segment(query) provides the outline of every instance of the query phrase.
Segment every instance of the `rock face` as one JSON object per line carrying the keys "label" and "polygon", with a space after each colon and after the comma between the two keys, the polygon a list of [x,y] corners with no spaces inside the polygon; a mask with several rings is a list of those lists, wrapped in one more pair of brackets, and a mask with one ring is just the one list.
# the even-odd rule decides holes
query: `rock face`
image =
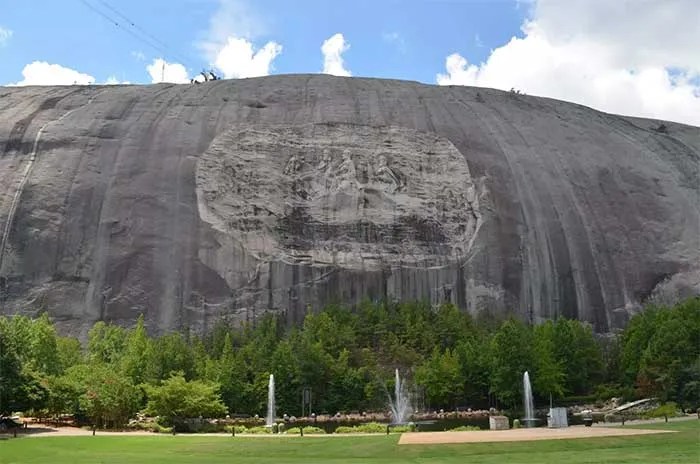
{"label": "rock face", "polygon": [[334,302],[352,303],[368,299],[451,301],[468,312],[515,313],[535,322],[561,315],[590,321],[599,332],[617,329],[651,294],[671,298],[700,292],[700,128],[610,115],[569,103],[485,89],[429,86],[407,82],[306,75],[272,77],[191,85],[30,88],[0,88],[0,311],[6,313],[48,311],[65,331],[81,335],[98,319],[129,325],[143,312],[152,331],[182,329],[205,330],[220,318],[251,319],[267,311],[284,312],[290,324],[301,320],[308,309]]}

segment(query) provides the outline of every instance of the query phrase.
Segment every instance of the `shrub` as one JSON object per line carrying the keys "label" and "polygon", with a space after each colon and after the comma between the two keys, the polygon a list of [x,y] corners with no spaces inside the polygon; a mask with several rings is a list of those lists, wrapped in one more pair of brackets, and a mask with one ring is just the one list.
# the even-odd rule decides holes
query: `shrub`
{"label": "shrub", "polygon": [[664,418],[673,417],[679,415],[679,411],[675,402],[668,402],[653,409],[644,413],[643,417],[648,418],[657,418],[666,417]]}
{"label": "shrub", "polygon": [[159,425],[154,422],[136,422],[134,423],[130,423],[127,427],[127,429],[133,430],[144,431],[151,431],[153,427],[153,425]]}
{"label": "shrub", "polygon": [[256,426],[258,427],[253,427],[248,429],[244,432],[242,433],[253,434],[270,434],[273,432],[272,431],[270,427],[260,426]]}
{"label": "shrub", "polygon": [[563,407],[572,405],[585,404],[590,404],[595,402],[598,398],[594,395],[573,395],[571,396],[564,397],[557,400],[558,405]]}
{"label": "shrub", "polygon": [[230,434],[235,428],[235,433],[238,434],[243,434],[248,432],[247,426],[243,425],[228,425],[224,428],[225,432],[226,432]]}
{"label": "shrub", "polygon": [[383,424],[375,422],[361,424],[354,426],[341,426],[336,429],[335,433],[386,433],[387,424]]}
{"label": "shrub", "polygon": [[[472,431],[481,431],[482,429],[477,426],[465,425],[464,426],[460,426],[449,430],[451,432]],[[514,424],[514,428],[516,428],[515,425],[515,421]]]}
{"label": "shrub", "polygon": [[207,421],[200,422],[202,423],[194,424],[191,428],[191,430],[196,433],[220,433],[225,431],[225,425],[215,423],[211,423]]}
{"label": "shrub", "polygon": [[596,401],[606,401],[612,398],[620,398],[624,402],[633,400],[635,396],[633,388],[621,386],[617,384],[604,384],[596,387],[595,392]]}
{"label": "shrub", "polygon": [[[154,421],[155,422],[138,422],[130,424],[127,428],[131,430],[149,431],[155,433],[172,433],[172,427],[165,427]],[[87,429],[91,430],[90,426]]]}
{"label": "shrub", "polygon": [[[325,430],[318,427],[310,426],[306,426],[303,428],[304,434],[326,434]],[[286,431],[286,434],[295,435],[300,435],[300,427],[292,427]]]}
{"label": "shrub", "polygon": [[[336,429],[335,433],[386,433],[388,424],[373,422],[362,424],[354,426],[341,426]],[[415,425],[408,424],[404,425],[389,425],[390,432],[397,433],[401,433],[410,432],[415,430]]]}
{"label": "shrub", "polygon": [[171,434],[173,430],[172,427],[169,427],[163,426],[157,423],[153,423],[151,429],[152,432],[156,433]]}

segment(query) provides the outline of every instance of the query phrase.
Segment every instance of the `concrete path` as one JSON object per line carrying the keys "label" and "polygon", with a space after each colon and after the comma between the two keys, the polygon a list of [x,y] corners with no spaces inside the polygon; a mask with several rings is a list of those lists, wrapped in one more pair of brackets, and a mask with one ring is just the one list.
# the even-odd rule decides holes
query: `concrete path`
{"label": "concrete path", "polygon": [[566,439],[638,435],[666,433],[674,433],[666,430],[647,430],[616,427],[617,428],[594,427],[575,426],[561,429],[538,428],[524,429],[514,429],[499,431],[447,432],[436,432],[404,433],[399,440],[399,445],[416,444],[443,444],[501,442]]}

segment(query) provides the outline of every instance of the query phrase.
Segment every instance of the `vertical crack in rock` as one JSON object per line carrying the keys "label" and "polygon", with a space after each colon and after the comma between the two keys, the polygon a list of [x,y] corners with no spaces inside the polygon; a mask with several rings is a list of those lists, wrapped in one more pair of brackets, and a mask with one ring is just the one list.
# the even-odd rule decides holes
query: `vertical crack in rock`
{"label": "vertical crack in rock", "polygon": [[[28,157],[20,176],[19,182],[12,198],[0,241],[0,276],[2,276],[4,269],[3,264],[8,240],[13,224],[16,212],[25,186],[34,166],[38,152],[39,145],[43,134],[50,125],[59,123],[81,107],[77,107],[63,113],[58,119],[48,121],[41,126],[34,137]],[[55,97],[47,99],[40,105],[38,109],[27,118],[17,123],[14,128],[9,142],[6,146],[5,152],[6,156],[11,150],[15,150],[21,147],[23,138],[25,134],[27,127],[36,117],[41,112],[54,109],[59,102],[71,94],[61,97]],[[88,106],[95,97],[90,97],[87,102]]]}

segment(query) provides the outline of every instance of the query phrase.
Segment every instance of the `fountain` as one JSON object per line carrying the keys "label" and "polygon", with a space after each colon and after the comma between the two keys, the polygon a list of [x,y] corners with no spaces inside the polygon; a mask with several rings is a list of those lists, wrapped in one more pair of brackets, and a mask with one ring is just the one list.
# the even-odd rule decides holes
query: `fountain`
{"label": "fountain", "polygon": [[271,428],[275,422],[275,417],[276,413],[275,408],[275,390],[274,377],[271,373],[269,377],[268,390],[268,401],[267,405],[266,426]]}
{"label": "fountain", "polygon": [[525,371],[523,375],[523,403],[525,411],[525,416],[522,420],[523,425],[526,427],[534,427],[537,421],[534,414],[534,403],[531,385],[528,371]]}
{"label": "fountain", "polygon": [[401,424],[406,423],[410,416],[412,410],[408,393],[404,384],[401,380],[398,368],[395,371],[395,379],[394,398],[389,397],[389,404],[392,415],[392,424]]}

